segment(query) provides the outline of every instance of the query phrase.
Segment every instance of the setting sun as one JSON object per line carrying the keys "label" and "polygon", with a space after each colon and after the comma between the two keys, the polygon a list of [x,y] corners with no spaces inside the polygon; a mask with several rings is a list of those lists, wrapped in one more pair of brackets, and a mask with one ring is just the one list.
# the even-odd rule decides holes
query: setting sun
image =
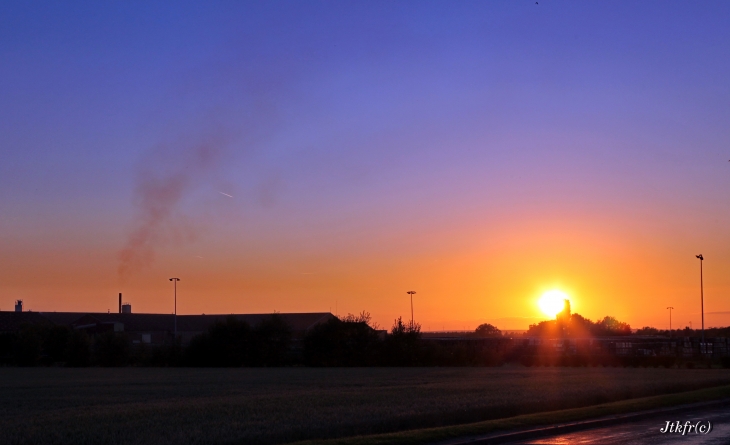
{"label": "setting sun", "polygon": [[564,300],[570,300],[567,294],[559,290],[551,290],[544,293],[539,300],[538,304],[543,313],[553,318],[564,309]]}

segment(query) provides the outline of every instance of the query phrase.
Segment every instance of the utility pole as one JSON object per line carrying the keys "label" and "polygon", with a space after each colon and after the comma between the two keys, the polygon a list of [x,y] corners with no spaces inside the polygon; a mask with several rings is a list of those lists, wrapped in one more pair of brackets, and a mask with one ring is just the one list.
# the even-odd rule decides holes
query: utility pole
{"label": "utility pole", "polygon": [[176,283],[181,280],[178,278],[171,278],[168,280],[174,282],[174,336],[175,342],[177,339],[177,333],[176,314]]}
{"label": "utility pole", "polygon": [[702,333],[701,338],[702,338],[701,342],[704,343],[704,307],[703,284],[703,272],[702,267],[703,261],[704,259],[702,254],[696,255],[696,257],[700,260],[701,272],[701,302],[702,324]]}
{"label": "utility pole", "polygon": [[672,332],[671,315],[671,311],[675,308],[671,307],[667,307],[667,308],[669,311],[669,321],[670,339],[672,336]]}
{"label": "utility pole", "polygon": [[415,293],[416,295],[416,292],[411,290],[406,293],[410,295],[411,309],[411,327],[415,326],[414,325],[413,308],[413,302],[412,298]]}

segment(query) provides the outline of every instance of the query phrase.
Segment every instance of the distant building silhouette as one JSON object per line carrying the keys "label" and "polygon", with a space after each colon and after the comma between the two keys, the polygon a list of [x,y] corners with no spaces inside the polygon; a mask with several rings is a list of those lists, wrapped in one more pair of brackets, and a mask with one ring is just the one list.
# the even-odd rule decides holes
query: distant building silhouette
{"label": "distant building silhouette", "polygon": [[[18,332],[24,324],[40,324],[66,326],[76,330],[81,330],[91,335],[109,332],[125,333],[134,344],[144,343],[155,345],[170,344],[173,340],[174,314],[131,314],[131,305],[122,304],[122,313],[49,312],[0,312],[0,333],[9,333]],[[177,315],[177,335],[182,344],[186,344],[195,336],[206,332],[208,328],[217,322],[222,322],[231,317],[244,321],[253,327],[270,318],[272,314],[218,314],[214,315]],[[294,337],[302,337],[313,327],[336,317],[330,313],[277,313],[291,329]]]}
{"label": "distant building silhouette", "polygon": [[571,318],[571,311],[570,302],[568,299],[564,299],[564,303],[563,310],[556,315],[556,320],[564,322],[569,322]]}

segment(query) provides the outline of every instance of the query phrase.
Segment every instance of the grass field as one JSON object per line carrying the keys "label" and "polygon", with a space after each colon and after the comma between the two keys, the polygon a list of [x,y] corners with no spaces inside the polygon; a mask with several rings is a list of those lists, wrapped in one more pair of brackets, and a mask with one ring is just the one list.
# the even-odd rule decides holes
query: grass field
{"label": "grass field", "polygon": [[641,368],[379,368],[341,369],[326,368],[202,369],[118,368],[114,369],[0,368],[0,444],[168,444],[273,443],[380,433],[480,421],[543,411],[578,407],[631,398],[730,384],[730,370]]}

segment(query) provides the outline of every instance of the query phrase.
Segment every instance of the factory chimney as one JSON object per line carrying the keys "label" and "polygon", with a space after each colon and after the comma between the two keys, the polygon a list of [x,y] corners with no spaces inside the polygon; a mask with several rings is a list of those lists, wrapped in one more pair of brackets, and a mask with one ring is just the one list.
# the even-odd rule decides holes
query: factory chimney
{"label": "factory chimney", "polygon": [[121,315],[122,311],[122,294],[120,291],[119,296],[119,312]]}

